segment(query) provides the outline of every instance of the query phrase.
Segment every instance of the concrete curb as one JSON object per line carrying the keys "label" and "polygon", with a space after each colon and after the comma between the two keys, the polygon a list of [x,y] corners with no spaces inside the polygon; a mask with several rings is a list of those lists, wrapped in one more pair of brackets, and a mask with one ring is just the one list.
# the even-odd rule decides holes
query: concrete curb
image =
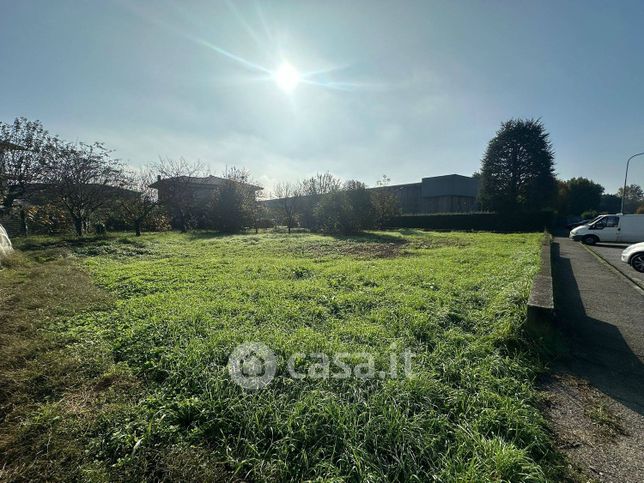
{"label": "concrete curb", "polygon": [[528,303],[527,317],[529,326],[536,323],[551,323],[554,317],[554,299],[552,273],[551,248],[552,242],[552,236],[547,232],[544,237],[544,242],[541,249],[541,266],[540,271],[535,277],[529,298]]}

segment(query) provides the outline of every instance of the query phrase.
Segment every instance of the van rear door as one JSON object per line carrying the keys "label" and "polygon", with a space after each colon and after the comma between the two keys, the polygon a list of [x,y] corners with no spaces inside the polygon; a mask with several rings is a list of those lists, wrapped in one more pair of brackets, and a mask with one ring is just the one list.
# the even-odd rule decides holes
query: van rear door
{"label": "van rear door", "polygon": [[635,243],[644,241],[644,215],[625,215],[620,219],[619,241],[627,243]]}

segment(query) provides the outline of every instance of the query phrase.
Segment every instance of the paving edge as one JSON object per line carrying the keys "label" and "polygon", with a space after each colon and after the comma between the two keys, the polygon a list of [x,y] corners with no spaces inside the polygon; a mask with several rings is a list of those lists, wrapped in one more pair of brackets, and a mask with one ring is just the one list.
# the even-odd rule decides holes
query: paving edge
{"label": "paving edge", "polygon": [[544,238],[540,254],[541,265],[539,273],[535,276],[529,298],[527,309],[527,320],[529,325],[545,323],[551,323],[554,317],[554,299],[552,273],[552,236],[546,232]]}
{"label": "paving edge", "polygon": [[582,243],[581,246],[585,249],[592,255],[596,257],[600,262],[608,266],[611,270],[625,278],[633,287],[637,291],[644,296],[644,284],[638,280],[632,277],[625,271],[623,271],[615,266],[610,262],[603,256],[598,252],[594,250],[590,247]]}

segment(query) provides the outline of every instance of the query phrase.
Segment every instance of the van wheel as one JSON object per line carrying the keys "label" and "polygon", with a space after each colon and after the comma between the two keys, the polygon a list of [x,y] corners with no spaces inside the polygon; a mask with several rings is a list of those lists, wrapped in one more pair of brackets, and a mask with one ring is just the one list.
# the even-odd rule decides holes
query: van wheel
{"label": "van wheel", "polygon": [[595,245],[599,240],[597,236],[593,235],[587,235],[582,239],[582,243],[586,244],[587,245]]}
{"label": "van wheel", "polygon": [[632,257],[630,262],[632,267],[637,271],[641,273],[644,273],[644,253],[640,253],[642,254],[637,254]]}

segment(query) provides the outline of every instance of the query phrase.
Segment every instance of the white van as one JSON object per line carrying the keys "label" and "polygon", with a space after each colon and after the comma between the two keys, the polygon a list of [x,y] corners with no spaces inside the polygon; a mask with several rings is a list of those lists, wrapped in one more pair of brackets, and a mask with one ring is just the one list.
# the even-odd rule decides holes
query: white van
{"label": "white van", "polygon": [[587,224],[574,228],[570,233],[569,238],[578,241],[591,245],[600,242],[612,242],[631,243],[644,242],[644,215],[628,214],[609,214],[599,216]]}

